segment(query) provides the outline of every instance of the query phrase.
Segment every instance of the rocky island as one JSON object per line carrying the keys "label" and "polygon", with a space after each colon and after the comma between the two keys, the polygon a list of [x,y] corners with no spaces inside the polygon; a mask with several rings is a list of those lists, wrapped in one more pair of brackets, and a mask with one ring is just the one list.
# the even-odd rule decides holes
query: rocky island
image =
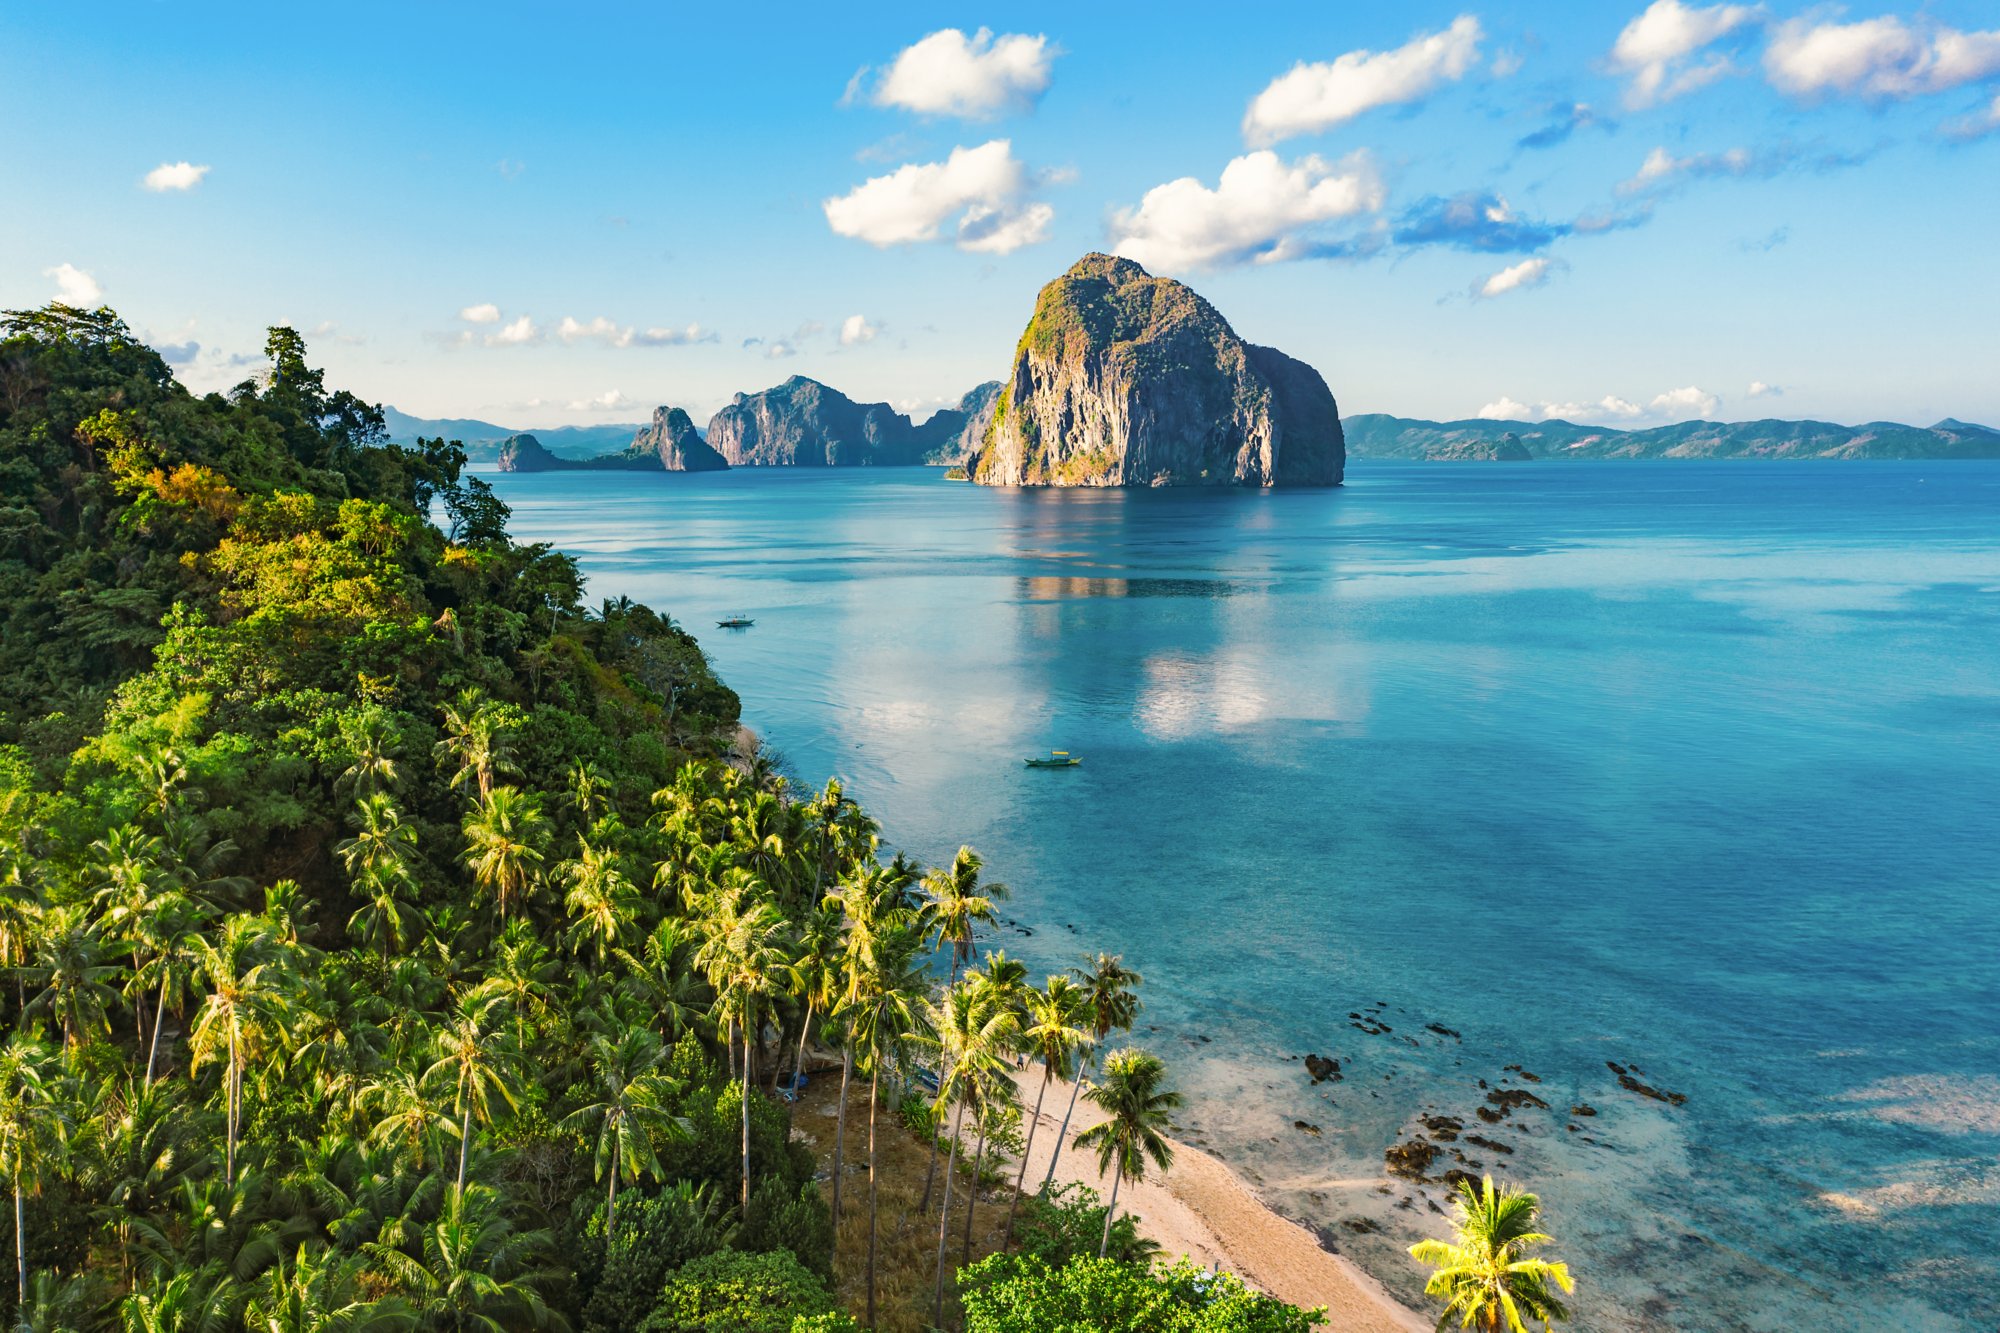
{"label": "rocky island", "polygon": [[884,402],[862,404],[815,380],[795,375],[776,387],[753,394],[740,393],[708,422],[707,441],[731,466],[866,466],[922,464],[928,453],[955,442],[964,429],[968,413],[946,408],[919,425]]}
{"label": "rocky island", "polygon": [[656,409],[651,424],[638,430],[627,449],[584,459],[565,458],[548,450],[533,433],[520,433],[500,442],[497,465],[503,472],[580,471],[584,470],[709,471],[727,469],[727,461],[703,441],[685,410],[664,406]]}
{"label": "rocky island", "polygon": [[1134,261],[1093,253],[1042,289],[970,469],[973,480],[996,486],[1329,486],[1341,483],[1346,453],[1333,394],[1315,368],[1273,349],[1246,343],[1210,304],[1182,283],[1152,276]]}

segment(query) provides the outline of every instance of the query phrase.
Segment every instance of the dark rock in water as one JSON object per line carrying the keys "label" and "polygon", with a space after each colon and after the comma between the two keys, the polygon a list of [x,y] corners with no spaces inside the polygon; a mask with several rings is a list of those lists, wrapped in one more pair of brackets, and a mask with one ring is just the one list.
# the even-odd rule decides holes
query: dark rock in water
{"label": "dark rock in water", "polygon": [[1506,1112],[1497,1110],[1486,1106],[1480,1106],[1475,1109],[1475,1114],[1482,1120],[1490,1124],[1499,1124],[1507,1118]]}
{"label": "dark rock in water", "polygon": [[1588,1104],[1579,1103],[1571,1107],[1571,1115],[1585,1118],[1597,1115],[1597,1111]]}
{"label": "dark rock in water", "polygon": [[1154,277],[1130,260],[1092,253],[1042,289],[971,469],[978,483],[1015,486],[1322,486],[1340,484],[1346,453],[1334,398],[1317,370],[1280,352],[1245,343],[1210,304],[1180,282]]}
{"label": "dark rock in water", "polygon": [[1363,1217],[1351,1217],[1342,1220],[1341,1225],[1358,1234],[1379,1234],[1383,1229],[1380,1223],[1371,1218]]}
{"label": "dark rock in water", "polygon": [[1485,1149],[1502,1154],[1511,1155],[1515,1150],[1510,1146],[1478,1134],[1474,1134],[1466,1136],[1466,1142]]}
{"label": "dark rock in water", "polygon": [[1462,1185],[1469,1185],[1476,1190],[1482,1187],[1482,1178],[1472,1173],[1455,1167],[1444,1172],[1438,1180],[1455,1194]]}
{"label": "dark rock in water", "polygon": [[1542,1081],[1540,1077],[1526,1070],[1519,1064],[1505,1066],[1506,1070],[1517,1074],[1526,1081],[1537,1083]]}
{"label": "dark rock in water", "polygon": [[1477,1114],[1488,1123],[1498,1123],[1519,1107],[1531,1105],[1543,1109],[1549,1109],[1548,1104],[1531,1092],[1524,1089],[1496,1089],[1488,1092],[1486,1100],[1493,1109],[1483,1106],[1477,1109]]}
{"label": "dark rock in water", "polygon": [[1456,1030],[1437,1023],[1427,1024],[1427,1029],[1441,1036],[1449,1037],[1455,1040],[1461,1039],[1461,1034]]}
{"label": "dark rock in water", "polygon": [[1605,1063],[1607,1068],[1616,1075],[1623,1075],[1627,1073],[1626,1067],[1615,1062],[1607,1060]]}
{"label": "dark rock in water", "polygon": [[1305,1058],[1305,1066],[1314,1084],[1330,1080],[1338,1081],[1340,1077],[1340,1065],[1338,1060],[1320,1056],[1315,1053],[1309,1053]]}
{"label": "dark rock in water", "polygon": [[1621,1074],[1618,1079],[1620,1086],[1647,1098],[1677,1106],[1684,1104],[1687,1099],[1685,1094],[1659,1089],[1649,1085],[1628,1074]]}
{"label": "dark rock in water", "polygon": [[1322,1127],[1303,1120],[1294,1120],[1295,1128],[1314,1137],[1322,1137]]}
{"label": "dark rock in water", "polygon": [[1448,1142],[1456,1140],[1460,1132],[1464,1128],[1463,1121],[1455,1117],[1440,1115],[1423,1116],[1420,1121],[1432,1134],[1437,1141]]}
{"label": "dark rock in water", "polygon": [[1385,1152],[1385,1164],[1391,1174],[1422,1181],[1439,1151],[1437,1147],[1421,1135],[1416,1135],[1406,1142],[1395,1144]]}

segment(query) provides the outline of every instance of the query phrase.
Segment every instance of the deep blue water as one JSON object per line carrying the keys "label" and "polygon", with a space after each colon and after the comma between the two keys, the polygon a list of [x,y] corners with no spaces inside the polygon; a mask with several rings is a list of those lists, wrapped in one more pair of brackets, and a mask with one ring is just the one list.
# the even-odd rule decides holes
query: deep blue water
{"label": "deep blue water", "polygon": [[[1542,1191],[1551,1229],[1581,1276],[1581,1328],[1994,1329],[2000,1307],[2000,465],[1682,463],[1359,465],[1339,492],[1006,492],[942,482],[933,471],[497,476],[519,537],[553,541],[581,558],[594,594],[650,601],[697,632],[758,730],[810,784],[839,774],[900,846],[936,860],[969,841],[1014,891],[1001,944],[1041,969],[1069,965],[1088,946],[1120,951],[1148,977],[1141,1040],[1167,1057],[1192,1095],[1185,1128],[1408,1299],[1419,1290],[1403,1246],[1436,1224],[1420,1191],[1385,1184],[1382,1152],[1423,1113],[1448,1112],[1517,1152],[1454,1147]],[[1481,1079],[1544,1097],[1495,1128],[1473,1120]],[[1678,1108],[1620,1089],[1606,1060],[1688,1097]],[[1296,1058],[1308,1049],[1342,1059],[1343,1080],[1311,1088]],[[1085,757],[1074,771],[1025,771],[1020,758],[1056,747]],[[731,611],[758,618],[746,633],[712,627]],[[1355,1012],[1380,1015],[1386,1034],[1352,1026]]]}

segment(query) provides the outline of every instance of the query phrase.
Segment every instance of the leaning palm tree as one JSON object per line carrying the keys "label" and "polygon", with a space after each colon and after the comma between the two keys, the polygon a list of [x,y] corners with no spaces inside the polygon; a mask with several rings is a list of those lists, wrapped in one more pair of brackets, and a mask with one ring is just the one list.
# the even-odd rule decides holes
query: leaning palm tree
{"label": "leaning palm tree", "polygon": [[61,1070],[55,1053],[37,1036],[17,1032],[0,1052],[0,1175],[6,1176],[13,1191],[19,1310],[26,1308],[28,1300],[23,1194],[38,1187],[44,1172],[61,1150],[68,1123],[55,1087]]}
{"label": "leaning palm tree", "polygon": [[193,943],[196,971],[209,991],[191,1034],[191,1073],[218,1059],[223,1060],[226,1113],[226,1181],[235,1183],[235,1148],[242,1127],[242,1076],[246,1067],[280,1031],[287,1006],[287,990],[280,952],[264,919],[241,915],[230,918],[214,941],[197,938]]}
{"label": "leaning palm tree", "polygon": [[974,928],[996,920],[995,903],[1008,897],[1008,887],[998,882],[981,883],[982,859],[969,847],[962,845],[949,868],[936,869],[924,878],[923,885],[930,895],[929,913],[932,933],[939,943],[951,947],[950,980],[955,980],[959,969],[973,960],[976,954]]}
{"label": "leaning palm tree", "polygon": [[752,880],[718,891],[705,902],[707,913],[701,926],[706,936],[696,955],[696,965],[705,973],[715,994],[715,1010],[719,1028],[734,1024],[742,1039],[741,1207],[747,1217],[750,1192],[750,1101],[753,1085],[753,1052],[767,999],[781,987],[787,960],[781,942],[784,921],[775,906],[763,897],[761,882]]}
{"label": "leaning palm tree", "polygon": [[1125,1179],[1142,1180],[1149,1158],[1162,1172],[1172,1168],[1172,1145],[1165,1135],[1171,1112],[1183,1104],[1182,1094],[1162,1087],[1166,1074],[1165,1066],[1156,1056],[1129,1048],[1114,1053],[1105,1060],[1101,1082],[1086,1095],[1107,1113],[1107,1119],[1076,1136],[1078,1148],[1096,1147],[1099,1173],[1116,1166],[1098,1257],[1104,1258],[1116,1210],[1120,1183]]}
{"label": "leaning palm tree", "polygon": [[1028,991],[1025,1002],[1025,1022],[1021,1034],[1023,1047],[1039,1061],[1043,1070],[1019,1165],[1014,1196],[1010,1204],[1004,1244],[1011,1248],[1014,1222],[1048,1085],[1055,1076],[1069,1077],[1071,1064],[1090,1041],[1085,993],[1068,977],[1051,974],[1042,989]]}
{"label": "leaning palm tree", "polygon": [[460,1152],[457,1173],[457,1190],[464,1192],[473,1125],[492,1123],[495,1097],[510,1107],[515,1105],[511,1044],[505,1040],[505,1029],[496,1021],[501,1009],[496,1001],[475,991],[462,996],[456,1009],[433,1039],[434,1060],[423,1076],[429,1082],[450,1084],[454,1115],[459,1119]]}
{"label": "leaning palm tree", "polygon": [[494,898],[503,924],[511,909],[524,903],[539,881],[541,868],[545,860],[549,829],[537,798],[512,787],[498,787],[483,796],[480,804],[465,816],[462,829],[468,843],[461,857],[472,870],[476,885]]}
{"label": "leaning palm tree", "polygon": [[[1092,959],[1087,958],[1088,968],[1072,968],[1071,973],[1085,993],[1085,1002],[1091,1033],[1090,1046],[1100,1048],[1112,1030],[1130,1031],[1142,1005],[1135,991],[1142,981],[1140,974],[1124,966],[1121,956],[1099,953]],[[1060,1156],[1068,1139],[1068,1129],[1079,1091],[1085,1086],[1081,1062],[1043,1184],[1044,1191],[1049,1188]]]}
{"label": "leaning palm tree", "polygon": [[1425,1240],[1411,1247],[1412,1257],[1434,1269],[1426,1284],[1426,1294],[1447,1300],[1437,1326],[1441,1330],[1454,1323],[1465,1328],[1527,1333],[1529,1321],[1539,1321],[1545,1329],[1570,1313],[1558,1294],[1575,1289],[1567,1264],[1534,1257],[1527,1253],[1553,1240],[1537,1231],[1539,1197],[1511,1185],[1497,1189],[1490,1174],[1477,1189],[1468,1179],[1459,1183],[1453,1236],[1452,1240]]}
{"label": "leaning palm tree", "polygon": [[669,1115],[666,1105],[674,1084],[661,1070],[662,1052],[658,1038],[645,1027],[626,1028],[616,1040],[600,1037],[593,1042],[590,1058],[598,1100],[579,1108],[562,1122],[563,1129],[585,1130],[596,1127],[595,1173],[600,1180],[608,1174],[606,1241],[615,1237],[617,1192],[621,1176],[636,1183],[643,1174],[659,1175],[661,1168],[655,1147],[656,1137],[687,1134],[686,1124]]}
{"label": "leaning palm tree", "polygon": [[[933,1107],[940,1118],[948,1106],[952,1108],[951,1140],[946,1163],[939,1227],[933,1323],[941,1327],[950,1200],[964,1113],[969,1104],[976,1105],[992,1078],[1002,1072],[1019,1027],[1013,1010],[999,1003],[990,989],[962,982],[947,989],[941,1004],[926,1003],[926,1016],[938,1055],[939,1091]],[[977,1190],[976,1177],[970,1188]]]}

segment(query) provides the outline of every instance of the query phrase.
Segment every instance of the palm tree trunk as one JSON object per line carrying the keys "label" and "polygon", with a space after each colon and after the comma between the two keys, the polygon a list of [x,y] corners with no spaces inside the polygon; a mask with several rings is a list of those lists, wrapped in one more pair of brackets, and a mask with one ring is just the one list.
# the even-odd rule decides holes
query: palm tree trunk
{"label": "palm tree trunk", "polygon": [[747,1222],[750,1194],[750,1098],[752,1094],[752,1070],[749,1025],[747,1021],[743,1024],[744,1040],[744,1057],[742,1082],[743,1096],[741,1122],[741,1206],[744,1218]]}
{"label": "palm tree trunk", "polygon": [[[793,1122],[794,1109],[799,1091],[799,1081],[803,1072],[803,1062],[814,1004],[809,1000],[802,1025],[794,1063],[791,1085],[792,1100],[786,1102],[786,1121],[788,1136]],[[836,1210],[836,1225],[838,1215]]]}
{"label": "palm tree trunk", "polygon": [[982,1107],[978,1142],[971,1179],[967,1189],[967,1216],[964,1227],[961,1263],[969,1263],[977,1196],[980,1183],[986,1137],[986,1122]]}
{"label": "palm tree trunk", "polygon": [[463,1197],[466,1181],[470,1136],[470,1101],[468,1100],[462,1111],[461,1134],[461,1151],[457,1175],[457,1186],[458,1194]]}
{"label": "palm tree trunk", "polygon": [[834,1243],[837,1251],[839,1227],[842,1216],[842,1183],[845,1165],[844,1146],[844,1132],[852,1066],[852,1051],[850,1047],[843,1050],[843,1063],[833,1162],[831,1212],[835,1239]]}
{"label": "palm tree trunk", "polygon": [[1013,1241],[1013,1226],[1021,1194],[1045,1095],[1050,1081],[1051,1067],[1045,1062],[1044,1072],[1024,1146],[1017,1176],[1014,1195],[1010,1203],[1007,1222],[1003,1236],[1003,1252],[1010,1251]]}
{"label": "palm tree trunk", "polygon": [[26,1309],[27,1295],[23,1198],[18,1168],[14,1175],[14,1207],[16,1227],[17,1274],[18,1293],[17,1316]]}
{"label": "palm tree trunk", "polygon": [[232,1012],[231,1023],[228,1077],[226,1081],[226,1180],[233,1187],[234,1181],[234,1151],[237,1126],[237,1102],[240,1079],[240,1069],[237,1056],[238,1046],[237,1020]]}
{"label": "palm tree trunk", "polygon": [[163,975],[156,1007],[155,1019],[146,1067],[145,1084],[149,1088],[154,1080],[160,1032],[163,1026],[164,1010],[167,988],[167,979]]}
{"label": "palm tree trunk", "polygon": [[1067,1132],[1081,1084],[1084,1080],[1082,1065],[1080,1061],[1076,1078],[1062,1124],[1059,1130],[1058,1139],[1052,1150],[1051,1160],[1042,1187],[1045,1193],[1051,1185],[1057,1162],[1067,1139]]}
{"label": "palm tree trunk", "polygon": [[866,1327],[873,1329],[876,1324],[877,1193],[876,1160],[876,1115],[878,1102],[879,1054],[871,1069],[869,1128],[868,1143],[869,1165],[869,1239],[867,1269],[867,1314]]}
{"label": "palm tree trunk", "polygon": [[1121,1166],[1114,1174],[1114,1184],[1107,1210],[1105,1224],[1100,1246],[1099,1259],[1104,1258],[1108,1249],[1108,1241],[1116,1211],[1119,1187],[1122,1182],[1123,1171]]}
{"label": "palm tree trunk", "polygon": [[615,1238],[615,1216],[616,1196],[619,1172],[615,1153],[614,1155],[613,1170],[610,1174],[607,1208],[607,1225],[606,1229],[607,1243]]}
{"label": "palm tree trunk", "polygon": [[964,1104],[960,1101],[954,1112],[950,1153],[947,1158],[941,1207],[935,1280],[933,1327],[942,1327],[942,1307],[945,1264],[945,1252],[948,1234],[949,1208],[952,1181]]}

